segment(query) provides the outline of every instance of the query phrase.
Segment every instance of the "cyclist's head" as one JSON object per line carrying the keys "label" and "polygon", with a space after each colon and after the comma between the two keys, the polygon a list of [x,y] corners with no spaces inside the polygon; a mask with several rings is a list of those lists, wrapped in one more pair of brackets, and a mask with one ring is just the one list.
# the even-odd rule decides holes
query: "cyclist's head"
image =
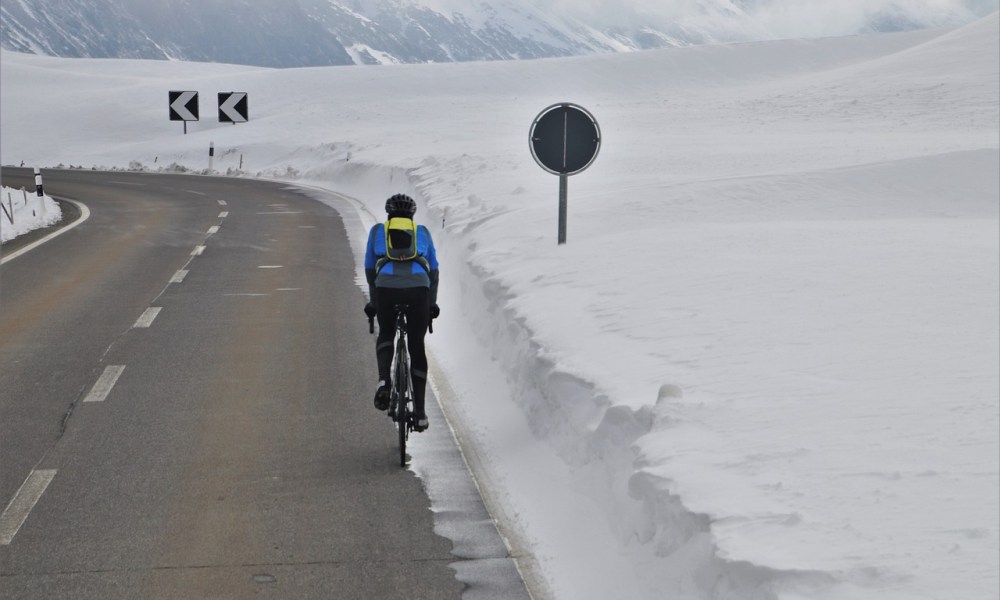
{"label": "cyclist's head", "polygon": [[416,211],[416,203],[412,198],[404,194],[396,194],[387,199],[385,206],[386,211],[390,217],[403,217],[412,218]]}

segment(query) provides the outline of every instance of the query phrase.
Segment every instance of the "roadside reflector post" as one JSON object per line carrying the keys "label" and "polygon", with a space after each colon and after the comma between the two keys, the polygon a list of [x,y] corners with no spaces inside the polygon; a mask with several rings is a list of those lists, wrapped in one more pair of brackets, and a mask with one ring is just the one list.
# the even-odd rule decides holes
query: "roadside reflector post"
{"label": "roadside reflector post", "polygon": [[34,170],[35,179],[36,191],[38,197],[42,197],[44,195],[43,190],[43,181],[40,169],[36,167]]}
{"label": "roadside reflector post", "polygon": [[214,154],[215,152],[214,142],[210,142],[209,151],[209,161],[208,172],[211,173],[213,169]]}

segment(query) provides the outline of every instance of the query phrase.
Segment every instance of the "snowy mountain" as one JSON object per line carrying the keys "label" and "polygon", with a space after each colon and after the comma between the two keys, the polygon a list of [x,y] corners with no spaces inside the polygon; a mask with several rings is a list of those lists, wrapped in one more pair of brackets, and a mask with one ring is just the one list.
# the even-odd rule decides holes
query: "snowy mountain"
{"label": "snowy mountain", "polygon": [[862,9],[821,8],[807,1],[794,7],[771,0],[702,0],[641,6],[638,0],[627,2],[570,2],[563,0],[314,0],[23,0],[0,5],[2,48],[21,52],[68,57],[168,59],[281,67],[356,64],[414,63],[539,58],[787,37],[814,37],[959,25],[997,9],[997,0],[965,0],[899,3],[895,0],[879,0]]}

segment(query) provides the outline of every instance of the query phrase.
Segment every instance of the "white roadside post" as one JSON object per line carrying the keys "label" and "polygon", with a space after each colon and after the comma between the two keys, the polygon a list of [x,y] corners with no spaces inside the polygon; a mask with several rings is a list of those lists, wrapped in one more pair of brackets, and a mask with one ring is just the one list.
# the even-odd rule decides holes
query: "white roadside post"
{"label": "white roadside post", "polygon": [[215,151],[214,142],[210,142],[209,153],[209,160],[208,173],[211,174],[213,167],[214,155]]}
{"label": "white roadside post", "polygon": [[38,201],[41,206],[41,213],[44,217],[46,213],[44,198],[42,176],[39,168],[34,168],[36,191]]}

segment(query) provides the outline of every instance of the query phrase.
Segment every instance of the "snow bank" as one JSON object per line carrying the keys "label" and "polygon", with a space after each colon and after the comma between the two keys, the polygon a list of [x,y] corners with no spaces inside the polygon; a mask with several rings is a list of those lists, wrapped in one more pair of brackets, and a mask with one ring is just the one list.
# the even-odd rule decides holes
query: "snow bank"
{"label": "snow bank", "polygon": [[23,190],[4,187],[0,190],[0,203],[4,207],[0,212],[0,243],[6,242],[31,231],[58,223],[62,218],[60,206],[50,197],[45,195],[40,198],[34,193],[28,194]]}

